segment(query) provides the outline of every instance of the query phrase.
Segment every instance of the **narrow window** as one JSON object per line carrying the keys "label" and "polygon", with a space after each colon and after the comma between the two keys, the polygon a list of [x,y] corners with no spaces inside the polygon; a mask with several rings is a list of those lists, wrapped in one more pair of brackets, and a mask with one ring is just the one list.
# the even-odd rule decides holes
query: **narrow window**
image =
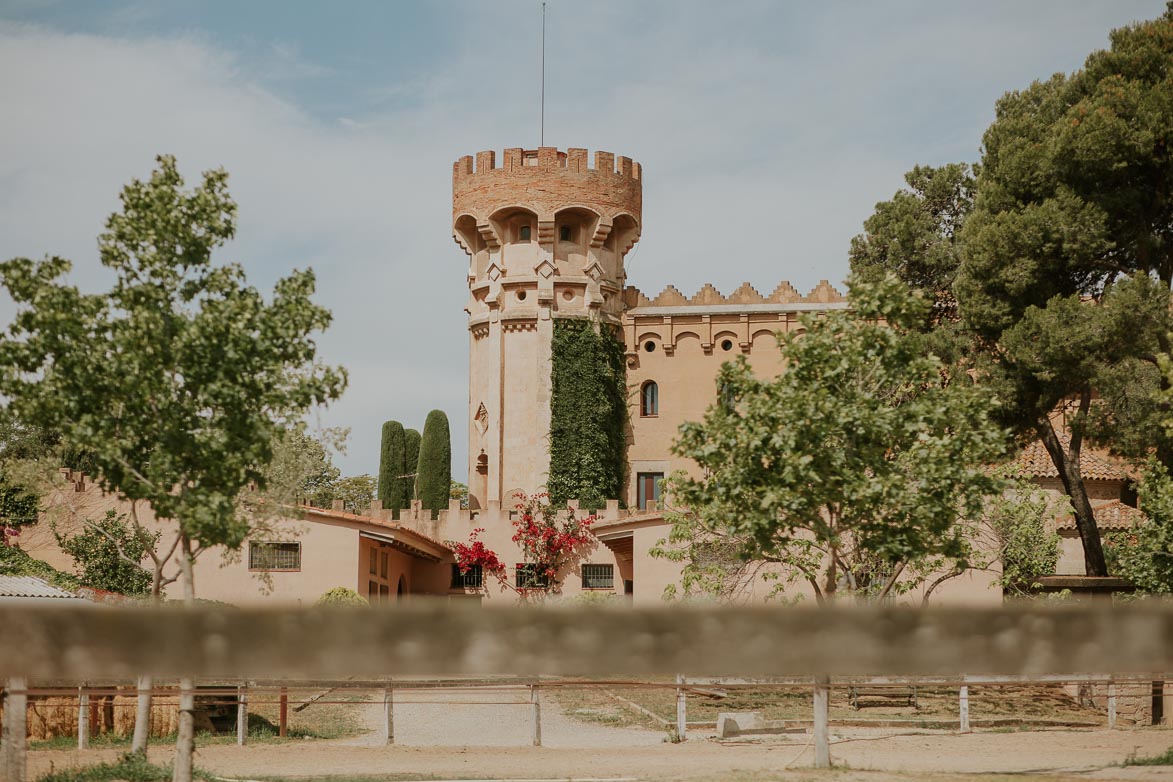
{"label": "narrow window", "polygon": [[373,546],[369,548],[369,575],[377,575],[377,565],[378,553],[376,548]]}
{"label": "narrow window", "polygon": [[378,584],[374,581],[368,581],[368,602],[370,605],[374,605],[377,599],[378,593]]}
{"label": "narrow window", "polygon": [[531,226],[527,225],[523,225],[519,227],[518,234],[518,242],[529,242],[531,239]]}
{"label": "narrow window", "polygon": [[614,586],[613,564],[583,564],[581,567],[582,583],[582,589],[603,589],[612,590]]}
{"label": "narrow window", "polygon": [[637,505],[639,510],[647,510],[650,503],[658,503],[661,498],[662,483],[664,477],[664,473],[637,473]]}
{"label": "narrow window", "polygon": [[572,241],[572,230],[571,226],[567,225],[561,225],[560,228],[560,240],[565,242]]}
{"label": "narrow window", "polygon": [[385,552],[381,554],[381,570],[380,574],[382,579],[387,579],[389,570],[389,554]]}
{"label": "narrow window", "polygon": [[249,549],[249,569],[267,571],[295,571],[300,570],[300,564],[301,544],[297,542],[290,543],[272,542],[250,542]]}
{"label": "narrow window", "polygon": [[382,584],[384,585],[379,585],[379,598],[380,602],[385,602],[389,600],[389,594],[390,594],[388,585]]}
{"label": "narrow window", "polygon": [[648,381],[642,386],[641,393],[640,413],[641,417],[653,417],[658,416],[658,385],[653,381]]}

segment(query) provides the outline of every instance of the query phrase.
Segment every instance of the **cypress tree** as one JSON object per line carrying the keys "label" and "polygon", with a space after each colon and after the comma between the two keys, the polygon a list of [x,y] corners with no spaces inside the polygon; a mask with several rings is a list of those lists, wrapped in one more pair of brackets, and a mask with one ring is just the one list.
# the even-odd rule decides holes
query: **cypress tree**
{"label": "cypress tree", "polygon": [[405,430],[399,421],[388,421],[383,424],[381,438],[380,464],[378,477],[377,492],[378,499],[383,500],[383,507],[394,510],[401,510],[407,506],[408,498],[403,491],[404,484],[401,477],[406,473],[405,448]]}
{"label": "cypress tree", "polygon": [[[405,432],[405,474],[411,474],[417,471],[421,440],[421,434],[416,430],[408,428]],[[404,477],[404,496],[410,500],[418,499],[416,476]]]}
{"label": "cypress tree", "polygon": [[423,430],[419,453],[416,482],[418,499],[422,501],[424,508],[435,510],[447,508],[450,493],[451,475],[451,448],[449,424],[446,414],[439,410],[433,410],[427,416]]}

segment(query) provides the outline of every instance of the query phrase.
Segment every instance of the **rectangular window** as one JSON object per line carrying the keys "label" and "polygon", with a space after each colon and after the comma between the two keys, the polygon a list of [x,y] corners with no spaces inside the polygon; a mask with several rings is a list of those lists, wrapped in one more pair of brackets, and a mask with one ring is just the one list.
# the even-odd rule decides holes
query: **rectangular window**
{"label": "rectangular window", "polygon": [[381,602],[385,602],[389,601],[389,586],[384,584],[379,586],[379,598]]}
{"label": "rectangular window", "polygon": [[544,572],[539,572],[537,565],[528,563],[517,563],[515,570],[515,588],[522,589],[545,588],[549,585],[549,579]]}
{"label": "rectangular window", "polygon": [[384,551],[381,555],[381,570],[380,574],[383,579],[387,579],[389,570],[389,554]]}
{"label": "rectangular window", "polygon": [[368,581],[368,603],[374,606],[378,595],[378,584],[374,581]]}
{"label": "rectangular window", "polygon": [[462,573],[458,564],[452,564],[450,589],[480,589],[483,585],[483,574],[481,565],[472,565],[466,572]]}
{"label": "rectangular window", "polygon": [[369,575],[377,575],[377,561],[378,553],[375,547],[371,546],[369,549]]}
{"label": "rectangular window", "polygon": [[664,477],[664,473],[637,473],[637,507],[640,511],[647,510],[649,502],[659,503],[661,499],[662,484]]}
{"label": "rectangular window", "polygon": [[300,570],[301,546],[299,542],[286,543],[280,542],[249,542],[249,569],[267,571],[293,571]]}
{"label": "rectangular window", "polygon": [[583,564],[581,568],[582,582],[582,589],[606,589],[610,590],[614,588],[614,569],[612,564]]}

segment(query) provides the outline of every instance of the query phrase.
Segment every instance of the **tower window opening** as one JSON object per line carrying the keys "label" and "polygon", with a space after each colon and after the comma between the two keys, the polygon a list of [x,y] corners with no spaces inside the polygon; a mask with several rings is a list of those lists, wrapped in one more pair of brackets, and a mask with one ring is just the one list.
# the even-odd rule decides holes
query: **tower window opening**
{"label": "tower window opening", "polygon": [[641,400],[640,413],[641,417],[653,417],[658,416],[658,385],[653,381],[649,381],[641,388]]}
{"label": "tower window opening", "polygon": [[656,346],[654,341],[648,340],[650,341],[645,342],[644,347],[645,351],[650,353],[655,351]]}
{"label": "tower window opening", "polygon": [[527,296],[526,290],[519,290],[516,294],[517,299],[520,301],[524,301]]}
{"label": "tower window opening", "polygon": [[518,234],[518,241],[523,242],[527,242],[531,241],[531,236],[532,230],[530,225],[523,225],[519,227]]}
{"label": "tower window opening", "polygon": [[721,349],[727,352],[733,349],[733,344],[732,340],[726,339],[721,342]]}
{"label": "tower window opening", "polygon": [[571,226],[567,225],[561,225],[560,228],[560,241],[572,241],[572,230]]}

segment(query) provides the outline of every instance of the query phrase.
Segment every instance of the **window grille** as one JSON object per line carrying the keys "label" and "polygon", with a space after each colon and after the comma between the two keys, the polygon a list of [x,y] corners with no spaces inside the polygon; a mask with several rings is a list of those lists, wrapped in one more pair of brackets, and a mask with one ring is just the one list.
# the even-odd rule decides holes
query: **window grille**
{"label": "window grille", "polygon": [[531,563],[518,563],[515,569],[515,586],[519,589],[524,589],[545,588],[549,586],[549,577],[543,572],[539,572],[538,565]]}
{"label": "window grille", "polygon": [[581,568],[582,582],[582,589],[614,589],[614,567],[610,564],[583,564]]}
{"label": "window grille", "polygon": [[452,564],[451,569],[451,581],[450,588],[455,589],[480,589],[483,585],[483,574],[481,565],[472,565],[466,572],[462,573],[458,564]]}
{"label": "window grille", "polygon": [[271,570],[275,571],[300,569],[301,546],[299,542],[286,543],[276,542],[250,542],[249,549],[249,569],[254,570]]}

